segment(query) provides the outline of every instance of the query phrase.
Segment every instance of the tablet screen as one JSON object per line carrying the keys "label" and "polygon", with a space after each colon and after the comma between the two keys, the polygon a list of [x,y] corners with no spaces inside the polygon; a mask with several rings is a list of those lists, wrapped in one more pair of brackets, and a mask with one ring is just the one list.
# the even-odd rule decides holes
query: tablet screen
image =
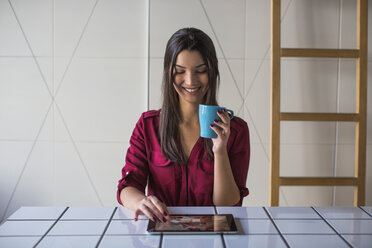
{"label": "tablet screen", "polygon": [[170,215],[170,220],[165,223],[163,223],[157,220],[156,222],[149,220],[148,229],[149,232],[156,233],[196,233],[200,232],[205,233],[212,233],[235,232],[237,231],[233,216],[230,214],[224,214],[222,215]]}

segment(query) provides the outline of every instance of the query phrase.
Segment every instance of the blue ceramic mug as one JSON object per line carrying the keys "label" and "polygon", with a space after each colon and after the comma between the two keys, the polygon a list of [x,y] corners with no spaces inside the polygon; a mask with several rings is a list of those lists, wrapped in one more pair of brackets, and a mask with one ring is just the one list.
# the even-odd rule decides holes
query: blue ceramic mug
{"label": "blue ceramic mug", "polygon": [[217,111],[221,111],[225,109],[229,114],[231,120],[234,116],[234,112],[231,110],[227,109],[223,107],[210,105],[205,105],[199,104],[199,112],[200,132],[200,136],[206,138],[217,138],[217,134],[214,131],[210,126],[211,124],[215,125],[214,121],[215,119],[221,121],[221,118],[218,116]]}

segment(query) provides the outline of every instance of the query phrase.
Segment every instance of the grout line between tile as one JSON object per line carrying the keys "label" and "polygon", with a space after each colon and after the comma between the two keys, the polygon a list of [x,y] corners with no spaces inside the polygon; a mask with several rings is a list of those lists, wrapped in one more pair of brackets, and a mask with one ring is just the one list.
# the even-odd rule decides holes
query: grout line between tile
{"label": "grout line between tile", "polygon": [[368,215],[371,217],[372,217],[372,214],[371,214],[360,206],[357,208],[359,208],[363,211]]}
{"label": "grout line between tile", "polygon": [[163,234],[161,234],[160,237],[159,244],[159,248],[163,247],[162,246],[163,240]]}
{"label": "grout line between tile", "polygon": [[96,248],[99,246],[109,226],[118,208],[116,206],[112,214],[111,215],[111,216],[101,236],[100,237],[100,238],[97,243]]}
{"label": "grout line between tile", "polygon": [[278,227],[271,216],[266,208],[267,207],[262,207],[265,212],[269,218],[271,222],[274,226],[278,232],[283,241],[287,247],[290,247],[288,243],[284,237],[284,235],[283,235]]}
{"label": "grout line between tile", "polygon": [[58,218],[53,224],[47,231],[40,239],[33,247],[33,248],[38,246],[40,243],[47,235],[53,228],[58,222],[61,218],[66,212],[69,208],[70,207],[66,207],[65,209]]}
{"label": "grout line between tile", "polygon": [[339,233],[338,232],[323,216],[312,206],[311,208],[315,211],[328,226],[343,240],[349,247],[354,247]]}
{"label": "grout line between tile", "polygon": [[225,243],[224,235],[222,234],[220,234],[222,245],[224,248],[226,248],[226,241]]}

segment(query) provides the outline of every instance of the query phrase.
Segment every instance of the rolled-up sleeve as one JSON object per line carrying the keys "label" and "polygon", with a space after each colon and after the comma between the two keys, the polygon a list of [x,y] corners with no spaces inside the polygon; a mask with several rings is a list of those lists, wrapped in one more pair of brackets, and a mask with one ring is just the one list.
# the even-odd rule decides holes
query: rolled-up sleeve
{"label": "rolled-up sleeve", "polygon": [[127,151],[125,162],[125,164],[122,170],[122,178],[119,180],[117,194],[117,199],[120,204],[123,205],[120,198],[120,193],[122,189],[128,186],[132,186],[145,194],[145,190],[148,176],[148,165],[146,149],[145,141],[144,122],[143,114],[137,123],[130,139],[130,145]]}
{"label": "rolled-up sleeve", "polygon": [[247,176],[249,167],[250,157],[250,145],[249,132],[247,124],[243,122],[236,136],[236,138],[229,153],[230,153],[229,157],[232,170],[235,181],[239,189],[240,193],[240,201],[235,206],[241,206],[242,204],[243,198],[249,194],[249,191],[246,185]]}

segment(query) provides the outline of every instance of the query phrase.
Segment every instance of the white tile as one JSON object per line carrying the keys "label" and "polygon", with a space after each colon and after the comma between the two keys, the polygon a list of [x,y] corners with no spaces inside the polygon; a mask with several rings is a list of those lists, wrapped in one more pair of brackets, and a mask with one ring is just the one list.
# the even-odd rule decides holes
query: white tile
{"label": "white tile", "polygon": [[101,199],[99,194],[96,194],[96,190],[95,182],[91,180],[90,172],[86,170],[86,166],[79,156],[72,142],[59,142],[55,144],[55,153],[56,159],[55,172],[57,176],[55,178],[55,195],[59,197],[55,197],[55,204],[70,206],[96,206],[101,205]]}
{"label": "white tile", "polygon": [[322,220],[295,220],[297,219],[289,220],[283,220],[278,219],[274,220],[279,229],[281,233],[286,234],[335,234],[335,232],[329,227],[327,223]]}
{"label": "white tile", "polygon": [[[114,220],[133,220],[134,218],[134,211],[123,206],[119,206],[116,211],[113,217]],[[139,215],[138,218],[139,219],[148,219],[147,216],[143,215]]]}
{"label": "white tile", "polygon": [[78,45],[81,36],[91,14],[96,0],[84,0],[80,1],[68,0],[66,1],[55,1],[54,6],[54,27],[55,32],[54,36],[55,56],[64,56],[70,58]]}
{"label": "white tile", "polygon": [[[225,60],[221,59],[219,60],[220,82],[220,86],[218,91],[217,100],[220,106],[223,106],[232,110],[237,113],[239,109],[242,105],[244,96],[242,86],[243,82],[238,79],[242,76],[237,71],[237,69],[233,71],[228,69],[228,65]],[[234,70],[239,65],[234,64]],[[244,66],[241,62],[239,66]],[[230,69],[233,66],[233,65],[230,65]]]}
{"label": "white tile", "polygon": [[25,165],[23,173],[19,178],[19,183],[16,188],[12,199],[9,208],[12,209],[27,205],[32,206],[44,206],[53,205],[53,161],[53,143],[49,141],[37,141],[34,146],[26,164]]}
{"label": "white tile", "polygon": [[132,248],[138,248],[151,247],[156,248],[154,247],[159,247],[160,239],[160,235],[146,235],[140,236],[142,235],[130,236],[113,236],[105,235],[102,240],[99,246],[99,247],[104,248],[122,248],[125,243],[125,247]]}
{"label": "white tile", "polygon": [[0,139],[34,140],[36,137],[45,117],[51,102],[51,99],[45,84],[32,58],[0,58],[0,86],[0,97],[2,100],[2,107],[0,111],[1,126],[0,131]]}
{"label": "white tile", "polygon": [[368,219],[372,220],[371,216],[370,216],[364,212],[364,211],[357,207],[339,207],[335,206],[337,207],[315,207],[316,211],[318,211],[324,218],[329,219]]}
{"label": "white tile", "polygon": [[271,221],[272,220],[266,219],[236,219],[237,229],[238,227],[239,234],[243,234],[247,235],[252,234],[278,234],[278,233],[275,227]]}
{"label": "white tile", "polygon": [[26,236],[30,235],[35,236],[43,236],[52,225],[53,225],[54,221],[8,221],[6,222],[0,226],[0,236]]}
{"label": "white tile", "polygon": [[167,207],[169,213],[172,214],[176,215],[177,214],[215,214],[214,208],[212,207]]}
{"label": "white tile", "polygon": [[[339,111],[346,113],[356,113],[356,67],[357,69],[356,59],[341,59],[339,64],[340,68],[339,81]],[[351,0],[346,2],[352,2]]]}
{"label": "white tile", "polygon": [[160,109],[162,105],[162,88],[163,66],[163,58],[163,54],[161,58],[151,58],[150,61],[149,79],[150,81],[148,90],[149,94],[149,108],[152,109]]}
{"label": "white tile", "polygon": [[321,218],[312,208],[308,207],[266,207],[272,218],[277,219],[319,219]]}
{"label": "white tile", "polygon": [[281,25],[281,33],[282,47],[315,48],[337,48],[338,43],[339,11],[339,1],[337,0],[328,1],[316,0],[312,1],[300,0],[298,1],[291,1],[287,14]]}
{"label": "white tile", "polygon": [[353,247],[360,248],[367,248],[371,246],[372,240],[372,235],[342,235]]}
{"label": "white tile", "polygon": [[106,220],[110,219],[113,212],[115,208],[113,207],[69,207],[67,211],[65,213],[61,218],[61,220],[84,220],[82,219],[89,220],[93,220],[91,219],[100,220]]}
{"label": "white tile", "polygon": [[114,57],[146,57],[147,49],[147,24],[148,20],[147,2],[143,1],[124,1],[111,0],[107,1],[103,1],[98,3],[93,13],[77,50],[77,56]]}
{"label": "white tile", "polygon": [[56,235],[59,236],[80,235],[102,235],[103,232],[108,222],[108,220],[90,221],[63,221],[61,220],[57,222],[57,223],[48,234],[48,236],[52,236]]}
{"label": "white tile", "polygon": [[265,211],[264,211],[262,207],[217,207],[217,213],[220,214],[233,214],[234,218],[247,219],[267,219],[269,218]]}
{"label": "white tile", "polygon": [[244,206],[264,206],[269,204],[269,195],[270,175],[269,152],[267,155],[264,151],[262,145],[258,144],[251,144],[251,156],[250,167],[248,173],[247,182],[247,186],[250,192],[250,194],[245,198],[243,202]]}
{"label": "white tile", "polygon": [[372,215],[372,206],[363,206],[360,208],[362,208],[371,215]]}
{"label": "white tile", "polygon": [[136,234],[148,234],[147,231],[148,220],[143,220],[141,219],[137,221],[131,220],[112,220],[106,232],[106,235],[115,235]]}
{"label": "white tile", "polygon": [[[217,41],[213,33],[212,29],[204,12],[199,0],[185,1],[175,0],[164,0],[162,1],[152,1],[150,5],[150,57],[163,57],[164,55],[166,44],[170,37],[179,29],[187,27],[194,27],[202,30],[211,38],[215,46],[217,52],[217,56],[221,58],[221,51],[217,44]],[[180,10],[182,10],[182,15],[180,15]],[[165,16],[164,13],[168,13]],[[169,20],[173,20],[170,23]]]}
{"label": "white tile", "polygon": [[286,145],[284,144],[293,145],[315,144],[324,145],[333,145],[335,142],[335,123],[331,122],[310,122],[284,121],[280,123],[281,141],[281,145]]}
{"label": "white tile", "polygon": [[30,2],[28,1],[17,0],[12,2],[12,4],[15,12],[33,52],[37,56],[52,56],[53,52],[53,2],[46,0],[38,0]]}
{"label": "white tile", "polygon": [[177,247],[179,248],[188,247],[202,248],[209,247],[222,248],[223,246],[222,242],[221,237],[220,235],[171,235],[165,235],[164,237],[163,235],[162,247],[166,248]]}
{"label": "white tile", "polygon": [[263,63],[261,68],[257,75],[257,76],[246,99],[245,103],[251,114],[256,127],[259,134],[263,143],[270,144],[270,91],[270,60],[265,60]]}
{"label": "white tile", "polygon": [[31,51],[30,51],[23,34],[12,9],[8,1],[0,1],[1,16],[0,29],[3,35],[0,36],[0,56],[31,56]]}
{"label": "white tile", "polygon": [[[270,21],[271,17],[270,12],[270,1],[255,0],[250,1],[246,1],[246,28],[245,26],[246,33],[246,37],[245,41],[246,47],[246,58],[262,59],[266,52],[270,47],[270,25],[271,27]],[[257,25],[258,22],[261,25]]]}
{"label": "white tile", "polygon": [[336,230],[338,232],[341,234],[372,234],[372,219],[329,219],[328,221]]}
{"label": "white tile", "polygon": [[280,146],[280,176],[295,176],[299,177],[304,176],[312,176],[316,177],[325,176],[333,176],[334,145],[308,144],[284,144]]}
{"label": "white tile", "polygon": [[273,248],[286,247],[286,246],[280,235],[225,235],[224,237],[226,245],[227,248],[244,247],[271,247]]}
{"label": "white tile", "polygon": [[20,220],[25,219],[32,220],[39,219],[37,220],[46,219],[54,220],[58,219],[63,212],[66,208],[67,207],[50,207],[42,206],[38,207],[24,206],[19,209],[7,219],[10,220]]}
{"label": "white tile", "polygon": [[[121,171],[125,163],[124,164],[127,149],[129,146],[129,141],[122,143],[98,143],[82,142],[78,143],[79,151],[95,184],[98,193],[102,199],[105,206],[110,206],[117,205],[118,203],[116,196],[118,181],[121,177]],[[110,166],[101,166],[104,164],[108,165]]]}
{"label": "white tile", "polygon": [[334,248],[349,247],[347,243],[342,240],[338,235],[284,235],[284,237],[287,241],[290,247],[315,247]]}
{"label": "white tile", "polygon": [[337,60],[333,59],[301,59],[288,58],[282,59],[281,66],[281,112],[336,112],[337,77]]}
{"label": "white tile", "polygon": [[52,248],[91,248],[96,247],[97,244],[99,240],[100,236],[46,236],[42,240],[37,247]]}
{"label": "white tile", "polygon": [[32,248],[38,241],[41,237],[0,237],[0,247],[13,248]]}
{"label": "white tile", "polygon": [[[227,58],[244,58],[245,44],[244,45],[245,37],[245,1],[243,0],[226,1],[222,0],[203,0],[202,2],[205,8],[207,14],[219,41],[219,43],[222,47],[222,50]],[[219,46],[216,43],[215,46]],[[233,40],[235,42],[230,42]]]}
{"label": "white tile", "polygon": [[145,59],[75,59],[71,65],[63,82],[57,97],[57,101],[71,134],[76,141],[110,141],[121,142],[129,140],[136,122],[137,122],[142,112],[146,110],[146,68],[147,64]]}
{"label": "white tile", "polygon": [[332,187],[312,186],[295,186],[297,187],[289,186],[280,187],[279,204],[281,206],[317,206],[332,205]]}
{"label": "white tile", "polygon": [[6,209],[12,193],[22,170],[25,164],[25,162],[33,144],[33,142],[26,142],[4,141],[0,141],[0,164],[3,164],[0,167],[0,188],[2,189],[0,192],[0,196],[2,200],[0,202],[0,212],[1,216],[4,216],[4,220],[11,214],[16,211],[19,207],[12,206],[11,208],[8,208],[7,213],[3,213]]}

